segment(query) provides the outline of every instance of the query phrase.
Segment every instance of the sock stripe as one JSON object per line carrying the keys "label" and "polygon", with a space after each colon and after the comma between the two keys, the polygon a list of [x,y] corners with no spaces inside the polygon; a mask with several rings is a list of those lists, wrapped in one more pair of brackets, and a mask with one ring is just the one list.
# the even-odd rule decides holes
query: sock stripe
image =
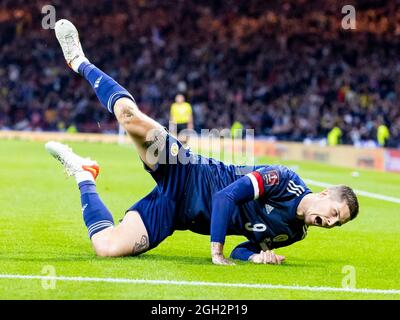
{"label": "sock stripe", "polygon": [[90,234],[93,230],[94,229],[98,227],[99,225],[104,224],[108,224],[113,225],[111,221],[107,220],[100,220],[93,224],[88,227],[88,231]]}
{"label": "sock stripe", "polygon": [[101,220],[103,221],[99,221],[89,226],[88,229],[89,232],[94,228],[101,224],[108,223],[110,223],[110,221],[106,220]]}
{"label": "sock stripe", "polygon": [[134,100],[131,94],[130,94],[126,91],[116,91],[118,92],[114,92],[109,98],[107,104],[107,108],[110,113],[113,113],[112,106],[113,108],[112,102],[116,95],[122,94],[124,96],[131,98],[133,100]]}
{"label": "sock stripe", "polygon": [[[89,180],[87,176],[86,179],[78,184],[80,191],[81,195],[81,199],[82,211],[83,219],[87,228],[90,240],[94,234],[103,230],[104,229],[114,226],[114,221],[111,212],[107,208],[100,198],[96,190],[96,186],[93,180]],[[84,171],[86,175],[93,179],[91,173]]]}
{"label": "sock stripe", "polygon": [[102,224],[92,229],[90,232],[88,230],[88,234],[90,238],[96,233],[102,230],[103,229],[107,228],[112,226],[112,224]]}
{"label": "sock stripe", "polygon": [[107,226],[113,226],[113,224],[109,221],[107,222],[101,223],[88,229],[88,233],[90,234],[98,228],[106,225]]}
{"label": "sock stripe", "polygon": [[111,223],[103,223],[105,224],[101,224],[94,228],[89,232],[88,233],[88,234],[91,239],[93,235],[98,232],[109,227],[111,227],[114,225]]}
{"label": "sock stripe", "polygon": [[88,233],[90,236],[94,234],[94,232],[95,234],[97,230],[98,232],[100,228],[101,229],[107,228],[113,226],[113,224],[111,223],[104,223],[99,225],[94,228],[89,232]]}

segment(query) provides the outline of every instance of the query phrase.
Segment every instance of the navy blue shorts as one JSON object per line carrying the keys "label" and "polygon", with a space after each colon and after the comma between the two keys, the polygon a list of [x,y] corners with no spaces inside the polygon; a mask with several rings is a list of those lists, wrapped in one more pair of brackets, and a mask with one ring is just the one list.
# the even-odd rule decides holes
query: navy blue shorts
{"label": "navy blue shorts", "polygon": [[158,185],[146,196],[126,211],[138,211],[148,232],[149,240],[149,249],[154,248],[167,237],[171,235],[174,231],[177,209],[177,204],[180,198],[184,193],[186,181],[192,168],[190,161],[192,154],[190,149],[183,147],[181,143],[174,137],[168,134],[164,149],[160,151],[159,162],[154,170],[148,168],[144,165],[146,170],[150,173]]}

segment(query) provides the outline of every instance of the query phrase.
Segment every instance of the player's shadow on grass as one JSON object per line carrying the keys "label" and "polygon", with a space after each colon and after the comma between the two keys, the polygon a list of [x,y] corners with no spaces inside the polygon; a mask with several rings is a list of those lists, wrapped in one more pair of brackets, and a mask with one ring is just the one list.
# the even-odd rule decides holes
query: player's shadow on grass
{"label": "player's shadow on grass", "polygon": [[[130,257],[130,259],[140,259],[144,261],[151,262],[151,261],[158,262],[173,262],[179,264],[183,264],[213,266],[211,262],[211,258],[206,256],[202,257],[196,257],[172,255],[165,255],[158,253],[149,253],[134,257]],[[331,259],[310,259],[290,258],[281,265],[275,267],[290,268],[324,268],[328,265],[335,265],[333,264],[344,265],[349,263],[345,260]],[[256,264],[251,263],[244,261],[234,260],[230,259],[238,265],[243,266],[255,266]],[[257,266],[264,266],[266,265],[257,264]]]}
{"label": "player's shadow on grass", "polygon": [[306,269],[315,268],[325,268],[326,266],[339,265],[344,265],[349,264],[349,261],[342,259],[320,258],[322,259],[309,259],[292,257],[292,258],[287,259],[282,265],[283,266],[293,268],[308,268]]}
{"label": "player's shadow on grass", "polygon": [[[211,258],[207,256],[202,257],[194,256],[164,255],[160,253],[145,253],[141,255],[115,258],[99,257],[93,254],[73,254],[60,256],[54,255],[55,256],[47,255],[32,257],[32,253],[26,253],[26,256],[21,255],[18,257],[12,256],[0,255],[0,262],[4,261],[8,262],[12,261],[19,262],[40,262],[44,263],[69,262],[71,263],[76,262],[100,262],[124,261],[131,262],[135,261],[140,262],[171,262],[184,265],[193,265],[214,266],[211,262]],[[304,259],[296,257],[292,257],[287,260],[279,267],[284,268],[318,268],[335,265],[344,265],[349,264],[349,261],[344,259],[329,259],[325,258],[321,259]],[[255,264],[247,262],[235,260],[231,260],[240,266],[255,266]],[[262,266],[264,265],[258,264],[256,266]]]}
{"label": "player's shadow on grass", "polygon": [[33,257],[32,258],[31,253],[25,255],[25,257],[21,255],[21,256],[17,257],[13,256],[12,257],[3,255],[0,256],[0,261],[6,261],[11,262],[9,261],[22,262],[73,262],[92,261],[98,259],[96,258],[99,258],[94,255],[70,255],[56,256],[52,257],[48,255],[49,256],[37,256]]}
{"label": "player's shadow on grass", "polygon": [[138,256],[130,257],[128,258],[130,259],[139,259],[150,262],[150,261],[154,261],[161,262],[161,261],[172,262],[180,264],[203,265],[210,265],[211,263],[211,258],[206,256],[202,257],[197,257],[172,255],[165,255],[156,253],[156,254],[151,253],[145,254],[147,253]]}
{"label": "player's shadow on grass", "polygon": [[54,255],[55,256],[47,255],[43,255],[41,256],[36,254],[30,253],[22,254],[20,252],[18,257],[14,256],[0,255],[0,261],[30,262],[41,262],[45,263],[58,262],[86,262],[117,261],[126,261],[131,262],[135,260],[145,262],[163,262],[161,261],[170,262],[174,262],[180,264],[203,265],[210,265],[212,259],[208,257],[174,256],[158,254],[144,254],[136,256],[119,257],[115,258],[107,257],[99,257],[94,254],[88,254],[76,255],[72,254],[60,256]]}

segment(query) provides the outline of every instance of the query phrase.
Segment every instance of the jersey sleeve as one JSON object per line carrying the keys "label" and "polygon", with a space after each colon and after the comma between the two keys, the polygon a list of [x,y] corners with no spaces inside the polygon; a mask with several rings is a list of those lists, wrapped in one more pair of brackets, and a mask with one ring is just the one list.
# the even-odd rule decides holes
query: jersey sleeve
{"label": "jersey sleeve", "polygon": [[242,243],[235,247],[230,256],[233,260],[234,259],[245,261],[249,261],[248,260],[253,254],[257,254],[261,251],[261,247],[257,244],[256,244],[249,241]]}
{"label": "jersey sleeve", "polygon": [[293,199],[293,197],[298,196],[305,192],[306,188],[295,173],[283,166],[264,166],[242,177],[217,193],[213,197],[211,219],[211,241],[214,242],[224,243],[225,238],[227,231],[229,222],[236,205],[242,204],[259,198],[263,197],[263,201],[267,199],[272,202],[280,202]]}
{"label": "jersey sleeve", "polygon": [[215,242],[224,243],[230,219],[236,205],[253,200],[254,196],[254,192],[252,184],[250,180],[246,175],[242,177],[215,194],[212,201],[211,226],[211,242]]}
{"label": "jersey sleeve", "polygon": [[250,179],[253,189],[254,199],[265,197],[269,197],[269,198],[278,196],[283,195],[286,191],[289,182],[292,175],[290,171],[282,167],[278,166],[267,166],[258,169],[246,175]]}

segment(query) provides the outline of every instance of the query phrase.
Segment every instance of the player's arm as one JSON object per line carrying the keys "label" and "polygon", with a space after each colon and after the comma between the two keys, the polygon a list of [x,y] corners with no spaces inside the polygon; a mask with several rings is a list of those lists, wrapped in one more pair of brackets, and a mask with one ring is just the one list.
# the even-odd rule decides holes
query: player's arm
{"label": "player's arm", "polygon": [[225,239],[227,232],[228,226],[232,213],[237,205],[243,203],[253,200],[255,196],[253,184],[248,176],[244,176],[228,186],[215,194],[213,198],[211,221],[211,248],[212,262],[215,264],[234,264],[224,257],[223,250]]}
{"label": "player's arm", "polygon": [[247,241],[242,243],[235,247],[231,253],[230,258],[238,260],[247,261],[249,261],[252,255],[259,253],[261,250],[260,246],[256,244],[249,241]]}
{"label": "player's arm", "polygon": [[211,250],[213,263],[218,264],[232,264],[228,260],[224,258],[223,251],[223,247],[230,219],[235,206],[262,197],[272,197],[278,193],[285,186],[284,177],[278,168],[261,168],[244,176],[217,193],[213,198],[212,214],[211,219]]}
{"label": "player's arm", "polygon": [[280,264],[284,261],[285,257],[284,256],[276,255],[273,251],[269,250],[265,251],[261,250],[260,246],[254,243],[248,241],[238,245],[231,253],[230,258],[245,261],[250,261],[254,263],[271,264]]}

